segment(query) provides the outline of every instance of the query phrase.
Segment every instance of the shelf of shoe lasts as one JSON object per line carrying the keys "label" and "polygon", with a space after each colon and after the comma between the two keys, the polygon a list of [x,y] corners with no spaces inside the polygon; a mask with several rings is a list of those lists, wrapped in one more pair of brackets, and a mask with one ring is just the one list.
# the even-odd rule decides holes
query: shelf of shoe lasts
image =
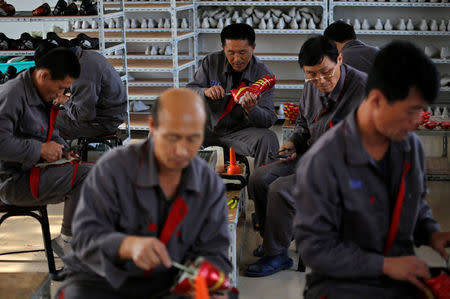
{"label": "shelf of shoe lasts", "polygon": [[[184,69],[195,65],[195,60],[178,60],[178,66],[175,68],[172,60],[150,59],[145,60],[141,59],[127,59],[127,72],[169,72],[180,71]],[[121,71],[123,68],[120,63],[120,59],[116,59],[108,58],[108,61],[117,69],[115,70]]]}
{"label": "shelf of shoe lasts", "polygon": [[[33,56],[35,52],[34,50],[0,50],[0,56]],[[105,45],[105,50],[102,52],[105,54],[113,53],[117,50],[122,50],[126,47],[126,43],[118,43],[120,44],[109,45]],[[100,50],[92,50],[94,51],[101,52]],[[115,56],[115,58],[119,58],[119,56]],[[111,57],[113,56],[109,56],[107,57]]]}
{"label": "shelf of shoe lasts", "polygon": [[[131,3],[126,1],[125,6],[125,12],[149,12],[147,11],[156,12],[168,12],[172,10],[176,11],[176,12],[195,8],[193,3],[176,3],[176,7],[171,7],[171,4],[169,2],[165,3],[159,2],[153,2],[149,3],[143,2],[135,2]],[[104,3],[105,10],[116,10],[119,5],[118,3],[108,3]]]}
{"label": "shelf of shoe lasts", "polygon": [[330,1],[330,10],[332,7],[339,6],[349,6],[372,7],[426,7],[449,7],[450,3],[429,3],[421,2],[423,3],[411,2],[359,2],[351,1],[353,2],[337,1]]}
{"label": "shelf of shoe lasts", "polygon": [[[126,42],[171,42],[173,41],[171,32],[128,32],[126,36]],[[80,33],[84,33],[91,37],[98,37],[98,31],[92,31],[89,32],[85,31],[73,31],[59,34],[59,36],[63,38],[70,39],[74,38]],[[105,41],[110,42],[114,42],[121,41],[122,38],[120,32],[112,32],[104,31]],[[195,35],[195,32],[189,31],[191,32],[181,32],[177,34],[176,40],[179,41],[196,36]]]}
{"label": "shelf of shoe lasts", "polygon": [[195,3],[199,6],[322,6],[324,7],[327,3],[324,1],[198,1]]}
{"label": "shelf of shoe lasts", "polygon": [[[138,60],[136,59],[149,60],[147,59],[154,60],[168,60],[172,59],[172,55],[148,55],[144,53],[140,52],[127,52],[127,59],[133,59]],[[193,57],[189,57],[188,53],[178,54],[178,58],[182,60],[186,60],[193,59]],[[108,58],[120,58],[120,55],[109,55]]]}
{"label": "shelf of shoe lasts", "polygon": [[[304,29],[306,30],[300,29],[297,30],[293,29],[254,29],[255,33],[258,34],[280,34],[284,35],[295,34],[322,34],[324,30],[322,29],[316,29],[312,30]],[[202,28],[198,28],[200,29],[197,29],[198,33],[214,33],[216,34],[221,32],[221,29],[213,28],[206,29]]]}
{"label": "shelf of shoe lasts", "polygon": [[419,36],[450,36],[450,31],[428,31],[410,30],[412,31],[404,30],[406,31],[400,30],[355,30],[356,35],[398,35]]}
{"label": "shelf of shoe lasts", "polygon": [[[171,28],[127,28],[126,27],[125,32],[171,32]],[[86,28],[88,29],[83,29],[79,28],[81,29],[75,29],[72,31],[79,32],[85,32],[83,33],[90,32],[97,32],[98,30],[99,29]],[[105,28],[105,32],[121,32],[121,28],[116,28],[108,29],[110,28]],[[192,32],[192,29],[185,29],[179,28],[178,27],[177,32]]]}

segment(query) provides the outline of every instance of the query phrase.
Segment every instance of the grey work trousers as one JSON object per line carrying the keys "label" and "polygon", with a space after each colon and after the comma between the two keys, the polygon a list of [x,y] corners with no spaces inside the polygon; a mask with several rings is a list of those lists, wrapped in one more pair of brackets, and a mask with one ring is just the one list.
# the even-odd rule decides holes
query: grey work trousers
{"label": "grey work trousers", "polygon": [[204,145],[209,146],[216,145],[220,146],[233,147],[236,153],[241,155],[254,157],[254,164],[256,168],[274,161],[277,159],[279,147],[278,139],[275,133],[269,129],[263,128],[250,127],[222,136],[206,133],[205,138]]}
{"label": "grey work trousers", "polygon": [[53,166],[41,169],[39,179],[38,199],[34,198],[31,192],[30,185],[30,172],[28,171],[7,183],[0,192],[0,199],[7,204],[19,206],[35,206],[60,203],[64,201],[64,205],[63,220],[61,229],[61,233],[68,236],[72,236],[71,228],[73,215],[75,211],[80,195],[82,184],[93,164],[80,163],[77,169],[76,175],[73,181],[74,164],[68,164],[57,166]]}
{"label": "grey work trousers", "polygon": [[295,183],[295,172],[297,159],[288,161],[278,161],[260,168],[255,171],[250,177],[248,186],[249,198],[254,200],[255,206],[255,210],[260,227],[260,233],[263,238],[263,247],[264,251],[267,256],[272,256],[280,254],[284,252],[289,248],[293,234],[293,224],[295,213],[295,203],[292,194]]}
{"label": "grey work trousers", "polygon": [[58,115],[55,126],[59,131],[62,136],[71,138],[88,137],[94,137],[107,135],[114,134],[118,129],[120,122],[110,122],[90,121],[78,122],[68,117],[64,110],[61,110]]}

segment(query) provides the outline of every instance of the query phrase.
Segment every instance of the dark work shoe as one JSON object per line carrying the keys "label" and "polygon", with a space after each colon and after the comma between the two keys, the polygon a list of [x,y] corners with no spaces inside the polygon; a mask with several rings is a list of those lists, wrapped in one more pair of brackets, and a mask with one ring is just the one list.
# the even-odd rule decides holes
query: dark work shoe
{"label": "dark work shoe", "polygon": [[67,8],[67,2],[64,0],[58,0],[58,1],[54,9],[52,14],[55,16],[63,15],[63,13]]}
{"label": "dark work shoe", "polygon": [[265,256],[261,258],[256,262],[249,265],[247,269],[244,272],[245,275],[251,277],[262,277],[271,275],[280,271],[288,269],[293,266],[293,261],[287,254],[283,253],[275,256]]}
{"label": "dark work shoe", "polygon": [[19,42],[19,49],[22,50],[34,50],[37,48],[39,41],[41,38],[32,37],[29,33],[22,33],[20,39],[18,40]]}
{"label": "dark work shoe", "polygon": [[6,70],[4,76],[4,82],[6,82],[13,79],[17,76],[17,70],[14,66],[10,65],[9,65]]}
{"label": "dark work shoe", "polygon": [[10,40],[5,34],[0,32],[0,50],[9,50]]}
{"label": "dark work shoe", "polygon": [[263,257],[264,255],[264,251],[262,245],[260,245],[255,249],[253,251],[253,256],[258,257]]}
{"label": "dark work shoe", "polygon": [[32,11],[32,15],[35,16],[47,16],[51,14],[51,9],[48,3],[45,3],[40,6]]}
{"label": "dark work shoe", "polygon": [[10,16],[14,15],[16,11],[15,12],[15,8],[13,5],[9,4],[4,1],[0,1],[0,16]]}
{"label": "dark work shoe", "polygon": [[5,83],[3,82],[4,78],[4,74],[0,71],[0,84],[1,84]]}
{"label": "dark work shoe", "polygon": [[97,5],[96,3],[94,4],[93,5],[92,0],[82,0],[82,2],[80,6],[80,15],[95,15],[98,13],[97,9]]}
{"label": "dark work shoe", "polygon": [[64,47],[68,48],[70,45],[69,40],[61,38],[54,32],[48,32],[47,35],[47,41],[58,46],[59,47]]}
{"label": "dark work shoe", "polygon": [[91,49],[99,49],[99,39],[97,38],[92,38],[83,33],[81,33],[77,35],[76,40],[78,40],[79,46],[83,48],[84,49],[90,50]]}
{"label": "dark work shoe", "polygon": [[78,13],[78,9],[77,5],[73,2],[72,3],[68,5],[66,9],[64,10],[62,14],[65,16],[70,16],[77,15]]}

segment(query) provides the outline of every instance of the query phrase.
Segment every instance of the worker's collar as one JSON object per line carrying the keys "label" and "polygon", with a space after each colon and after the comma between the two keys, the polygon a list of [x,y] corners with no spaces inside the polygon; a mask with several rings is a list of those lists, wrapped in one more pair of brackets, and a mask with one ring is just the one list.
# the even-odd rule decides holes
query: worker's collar
{"label": "worker's collar", "polygon": [[29,106],[38,106],[44,104],[45,104],[45,102],[41,97],[39,94],[37,87],[34,85],[33,81],[32,74],[35,70],[35,66],[27,70],[18,75],[20,76],[20,80],[23,80],[25,88],[24,89],[27,102]]}
{"label": "worker's collar", "polygon": [[[136,184],[140,187],[155,187],[160,185],[158,174],[158,169],[157,162],[156,158],[154,154],[154,145],[151,137],[149,137],[147,141],[142,145],[141,150],[139,154],[139,168],[137,171]],[[187,190],[194,191],[198,193],[200,192],[200,185],[201,175],[197,169],[196,169],[191,161],[188,165],[182,172],[181,179],[180,190]]]}
{"label": "worker's collar", "polygon": [[345,43],[342,48],[341,51],[344,49],[349,48],[354,46],[358,46],[363,45],[365,44],[359,40],[355,39],[354,39],[352,40],[351,40]]}
{"label": "worker's collar", "polygon": [[[344,129],[345,158],[347,163],[353,165],[365,165],[370,163],[374,163],[374,159],[370,155],[365,148],[362,141],[359,128],[356,121],[356,115],[357,109],[350,113],[343,123]],[[406,137],[401,141],[397,142],[391,141],[390,145],[392,157],[401,157],[400,152],[409,152],[411,148],[410,144],[406,141]]]}
{"label": "worker's collar", "polygon": [[[241,72],[242,74],[242,79],[251,80],[250,75],[250,71],[255,63],[255,58],[253,54],[252,57],[246,68]],[[225,53],[222,49],[222,51],[224,58],[224,64],[222,69],[224,70],[224,73],[240,73],[236,71],[235,71],[231,65],[226,57]]]}
{"label": "worker's collar", "polygon": [[341,64],[340,69],[340,73],[341,73],[338,81],[336,85],[333,90],[329,93],[327,94],[319,90],[319,94],[320,98],[325,100],[328,101],[332,101],[337,102],[344,86],[345,81],[346,73],[347,72],[345,64]]}

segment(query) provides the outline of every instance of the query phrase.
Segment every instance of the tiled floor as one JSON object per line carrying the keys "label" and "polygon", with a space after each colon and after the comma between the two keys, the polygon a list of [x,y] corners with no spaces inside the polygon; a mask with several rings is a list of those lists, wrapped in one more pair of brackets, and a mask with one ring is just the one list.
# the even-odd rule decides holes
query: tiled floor
{"label": "tiled floor", "polygon": [[[305,274],[297,272],[295,263],[293,268],[268,277],[260,278],[251,278],[240,276],[238,281],[242,299],[268,299],[279,298],[288,299],[301,298],[304,282]],[[17,250],[43,248],[41,233],[37,221],[29,217],[15,217],[6,221],[0,228],[0,247],[1,252]],[[0,256],[0,272],[47,272],[47,265],[44,252]],[[428,199],[436,218],[441,224],[443,230],[450,230],[450,182],[429,182],[430,192]],[[246,233],[240,265],[241,272],[250,263],[256,260],[250,253],[260,242],[260,237],[251,229],[249,220],[246,221]],[[62,205],[49,206],[49,211],[52,236],[58,236],[61,221]],[[430,248],[418,248],[418,255],[434,266],[443,266],[444,262]],[[291,246],[290,253],[296,263],[297,259],[293,246]],[[63,266],[61,260],[56,258],[57,267]],[[54,282],[52,286],[53,293],[58,284]],[[249,211],[252,203],[249,203]]]}

